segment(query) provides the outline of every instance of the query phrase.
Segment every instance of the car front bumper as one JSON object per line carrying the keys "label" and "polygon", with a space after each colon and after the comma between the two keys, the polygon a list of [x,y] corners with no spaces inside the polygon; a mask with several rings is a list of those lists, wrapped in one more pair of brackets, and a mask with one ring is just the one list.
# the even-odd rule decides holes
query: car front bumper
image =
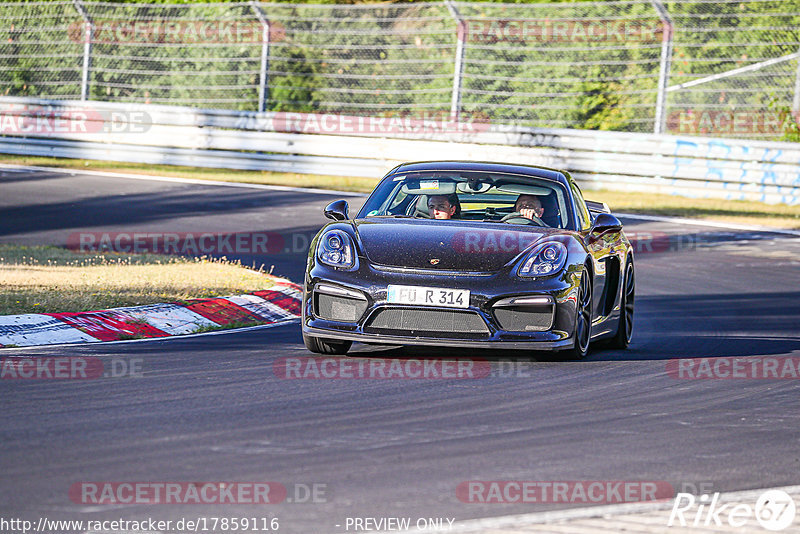
{"label": "car front bumper", "polygon": [[[533,280],[521,279],[509,273],[451,273],[428,270],[412,270],[375,267],[362,260],[356,271],[341,271],[317,264],[308,271],[304,287],[302,329],[304,334],[321,338],[390,345],[413,345],[553,351],[572,348],[574,344],[575,302],[579,278],[572,269],[566,269],[554,276]],[[442,307],[393,304],[387,302],[387,289],[390,284],[470,290],[469,307],[457,309]],[[518,320],[518,312],[527,313],[538,312],[539,319],[544,315],[541,306],[534,308],[517,302],[531,302],[548,302],[552,316],[548,324],[540,320],[535,326],[529,326]],[[412,328],[393,327],[382,319],[381,328],[376,328],[379,314],[389,312],[391,317],[419,315],[419,319]],[[351,301],[355,309],[347,308],[351,316],[331,318],[335,305],[341,308]],[[422,330],[428,317],[449,319],[431,323],[427,330]],[[465,327],[457,321],[462,317],[469,320],[471,327]],[[329,303],[331,295],[335,295],[333,308]],[[453,325],[449,329],[441,324]]]}

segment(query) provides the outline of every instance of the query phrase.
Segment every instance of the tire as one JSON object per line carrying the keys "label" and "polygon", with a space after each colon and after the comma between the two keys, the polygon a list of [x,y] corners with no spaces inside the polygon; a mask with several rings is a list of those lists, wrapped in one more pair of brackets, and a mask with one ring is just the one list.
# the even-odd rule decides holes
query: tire
{"label": "tire", "polygon": [[588,354],[591,341],[592,309],[593,308],[592,299],[592,281],[589,269],[584,269],[581,275],[581,279],[576,302],[575,343],[574,347],[570,349],[562,351],[562,355],[565,359],[578,360],[585,358]]}
{"label": "tire", "polygon": [[302,334],[304,344],[309,351],[320,354],[341,355],[346,355],[352,344],[352,341],[339,341],[320,338]]}
{"label": "tire", "polygon": [[627,264],[624,278],[620,309],[620,317],[617,331],[613,338],[609,339],[608,346],[615,349],[626,349],[629,345],[632,337],[634,321],[635,283],[635,273],[633,264],[630,260]]}

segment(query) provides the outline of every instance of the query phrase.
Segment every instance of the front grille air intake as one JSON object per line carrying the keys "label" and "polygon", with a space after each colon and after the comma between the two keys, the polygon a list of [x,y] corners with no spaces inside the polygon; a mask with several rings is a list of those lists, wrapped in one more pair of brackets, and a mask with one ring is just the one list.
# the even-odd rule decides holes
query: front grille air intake
{"label": "front grille air intake", "polygon": [[454,334],[481,335],[489,335],[489,330],[483,319],[476,312],[449,310],[427,310],[404,308],[383,308],[376,312],[365,329],[366,331],[383,332],[389,331],[400,332],[410,334],[425,333],[441,335]]}
{"label": "front grille air intake", "polygon": [[553,321],[553,308],[548,306],[542,309],[535,310],[522,308],[499,308],[494,311],[495,318],[502,329],[508,331],[547,331],[552,327]]}
{"label": "front grille air intake", "polygon": [[315,311],[315,315],[324,319],[341,322],[357,322],[367,308],[367,301],[319,293],[316,293]]}

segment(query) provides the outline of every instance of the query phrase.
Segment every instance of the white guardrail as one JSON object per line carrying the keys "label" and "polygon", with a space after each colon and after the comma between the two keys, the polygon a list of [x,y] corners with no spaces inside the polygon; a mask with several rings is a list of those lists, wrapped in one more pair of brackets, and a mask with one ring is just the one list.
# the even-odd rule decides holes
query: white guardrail
{"label": "white guardrail", "polygon": [[451,159],[532,164],[567,170],[587,189],[602,188],[737,200],[753,200],[794,205],[800,204],[800,144],[696,137],[558,129],[524,128],[473,123],[452,124],[442,120],[398,118],[389,119],[273,112],[246,112],[151,105],[46,100],[0,96],[0,153],[241,169],[246,169],[379,178],[400,162]]}

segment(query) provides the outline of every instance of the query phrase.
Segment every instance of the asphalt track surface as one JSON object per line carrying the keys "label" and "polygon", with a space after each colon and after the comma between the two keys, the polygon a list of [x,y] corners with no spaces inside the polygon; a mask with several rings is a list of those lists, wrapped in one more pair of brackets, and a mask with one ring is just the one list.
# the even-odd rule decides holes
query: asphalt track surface
{"label": "asphalt track surface", "polygon": [[[0,518],[176,520],[203,517],[279,517],[281,533],[345,532],[346,517],[479,518],[586,506],[582,503],[480,504],[459,501],[456,486],[469,480],[570,480],[667,481],[677,490],[699,487],[721,492],[798,484],[800,473],[800,381],[747,379],[679,380],[666,373],[669,359],[716,357],[800,357],[800,239],[772,233],[739,231],[625,219],[627,232],[665,233],[685,245],[637,255],[636,331],[628,351],[595,350],[585,362],[558,362],[537,354],[355,346],[354,357],[387,358],[463,356],[525,359],[512,375],[469,380],[284,380],[275,375],[278,358],[305,355],[298,324],[226,334],[157,341],[4,350],[2,356],[96,356],[107,362],[137,362],[143,376],[89,380],[0,380]],[[325,221],[320,209],[335,196],[299,191],[262,190],[53,173],[1,171],[0,182],[0,242],[63,245],[71,233],[84,231],[217,232],[257,231],[312,234]],[[294,484],[324,485],[325,495],[313,503],[286,502],[270,505],[77,505],[67,496],[71,484],[82,481],[278,481],[292,490]],[[244,258],[260,262],[299,282],[303,269],[303,253]]]}

